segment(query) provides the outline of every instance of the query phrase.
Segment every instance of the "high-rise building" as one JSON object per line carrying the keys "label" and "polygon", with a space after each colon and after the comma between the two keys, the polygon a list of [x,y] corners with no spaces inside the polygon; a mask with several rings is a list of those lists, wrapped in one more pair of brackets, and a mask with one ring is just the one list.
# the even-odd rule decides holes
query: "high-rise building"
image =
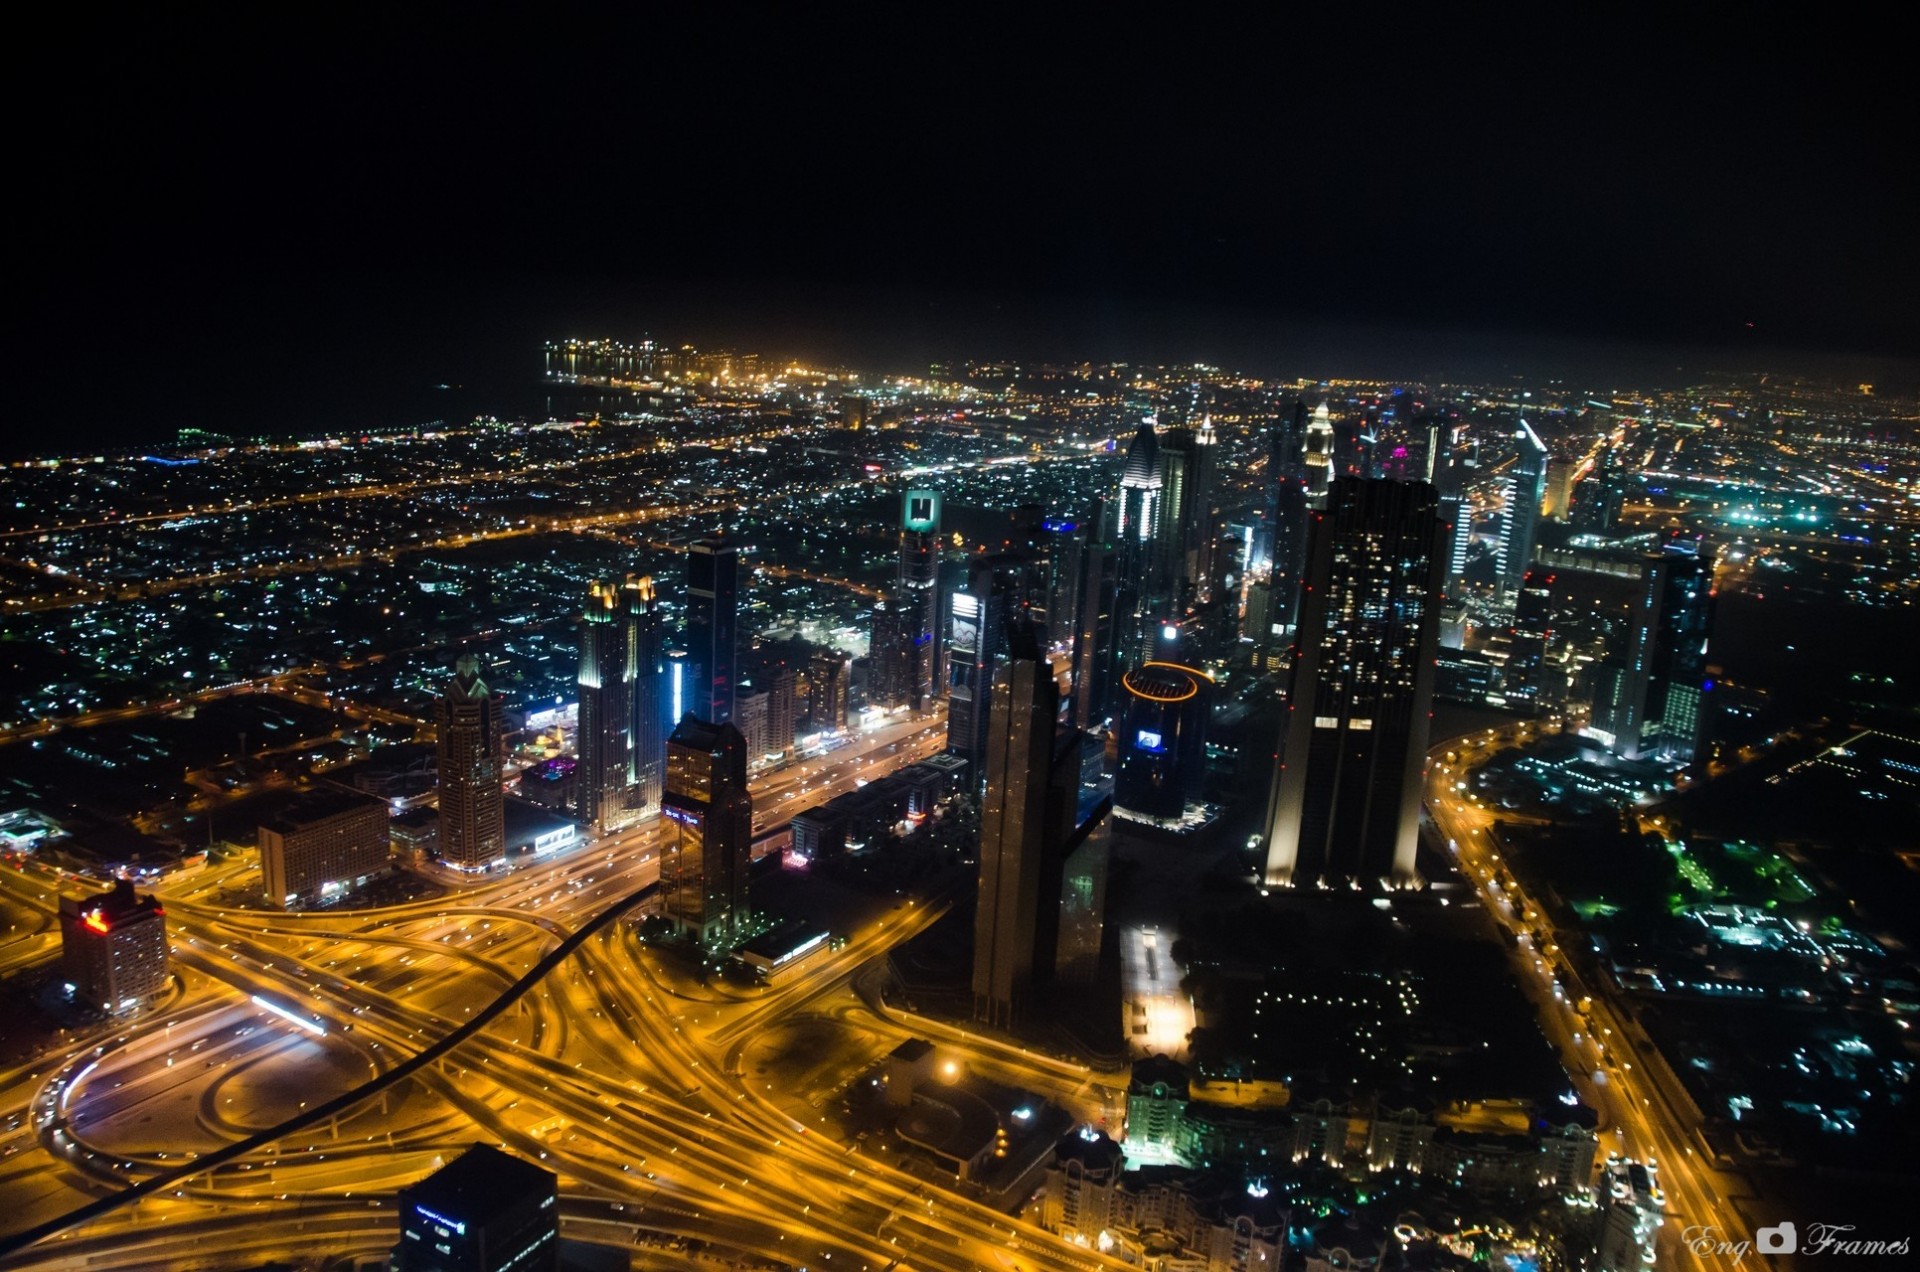
{"label": "high-rise building", "polygon": [[1547,655],[1554,641],[1555,586],[1557,575],[1543,564],[1528,567],[1516,600],[1513,622],[1509,629],[1509,654],[1506,666],[1504,693],[1509,702],[1524,704],[1557,703],[1562,695],[1548,680]]}
{"label": "high-rise building", "polygon": [[736,697],[734,722],[744,741],[750,771],[762,767],[771,749],[770,733],[771,693],[746,687]]}
{"label": "high-rise building", "polygon": [[1335,435],[1328,405],[1324,400],[1315,406],[1306,428],[1304,465],[1306,472],[1306,488],[1309,499],[1317,507],[1327,496],[1334,473],[1334,457]]}
{"label": "high-rise building", "polygon": [[1518,589],[1531,562],[1546,488],[1549,453],[1530,425],[1522,420],[1516,433],[1517,456],[1505,481],[1505,498],[1501,524],[1498,565],[1502,587],[1510,592]]}
{"label": "high-rise building", "polygon": [[1011,635],[1010,653],[992,669],[986,764],[986,791],[982,806],[979,887],[972,982],[976,1017],[1005,1028],[1022,1016],[1036,991],[1051,978],[1058,951],[1062,873],[1069,840],[1075,827],[1079,781],[1080,738],[1077,730],[1059,727],[1058,688],[1033,628],[1019,623]]}
{"label": "high-rise building", "polygon": [[1650,669],[1650,710],[1658,709],[1657,750],[1663,759],[1691,765],[1697,758],[1704,739],[1704,697],[1709,687],[1706,658],[1715,606],[1713,553],[1690,539],[1667,543],[1664,555],[1667,567],[1659,632]]}
{"label": "high-rise building", "polygon": [[446,864],[465,871],[482,871],[504,862],[506,850],[503,783],[504,757],[500,700],[481,677],[479,660],[466,654],[456,661],[454,677],[437,704],[437,733],[439,834],[436,851]]}
{"label": "high-rise building", "polygon": [[598,581],[591,584],[589,599],[579,622],[577,765],[575,773],[576,815],[597,834],[607,833],[633,819],[630,804],[632,771],[629,744],[633,722],[629,649],[630,619],[621,612],[621,588]]}
{"label": "high-rise building", "polygon": [[[1637,759],[1643,755],[1657,729],[1648,729],[1650,686],[1666,597],[1668,563],[1658,556],[1637,558],[1632,598],[1623,615],[1624,630],[1617,632],[1607,657],[1589,667],[1587,675],[1591,704],[1587,731],[1624,758]],[[1652,703],[1656,723],[1660,703]]]}
{"label": "high-rise building", "polygon": [[1575,530],[1591,534],[1607,534],[1613,531],[1619,521],[1626,493],[1626,486],[1619,462],[1611,448],[1601,448],[1589,475],[1575,486],[1571,494],[1570,520]]}
{"label": "high-rise building", "polygon": [[1025,589],[1025,560],[1010,554],[977,557],[969,562],[968,588],[951,598],[951,619],[946,657],[949,674],[948,699],[948,751],[970,763],[975,789],[984,781],[990,693],[994,660],[1005,651],[1009,622],[1019,611],[1019,601]]}
{"label": "high-rise building", "polygon": [[718,539],[703,539],[690,546],[687,559],[687,597],[686,642],[690,658],[698,669],[694,700],[688,710],[717,724],[731,721],[737,687],[738,547]]}
{"label": "high-rise building", "polygon": [[1153,612],[1182,611],[1193,602],[1208,577],[1212,544],[1211,471],[1215,437],[1209,418],[1199,430],[1184,427],[1170,428],[1157,439],[1160,482],[1158,509],[1146,597],[1151,598]]}
{"label": "high-rise building", "polygon": [[484,1144],[475,1144],[447,1165],[398,1191],[401,1239],[393,1248],[389,1265],[397,1272],[558,1272],[560,1245],[556,1174]]}
{"label": "high-rise building", "polygon": [[1306,403],[1302,399],[1285,418],[1286,423],[1275,431],[1269,455],[1269,560],[1271,596],[1266,627],[1252,635],[1257,645],[1264,646],[1270,638],[1272,627],[1291,627],[1295,617],[1306,548],[1310,508],[1306,445],[1308,422]]}
{"label": "high-rise building", "polygon": [[1117,553],[1110,522],[1114,507],[1111,500],[1098,501],[1083,525],[1080,568],[1077,573],[1079,592],[1075,602],[1077,617],[1072,650],[1073,720],[1082,729],[1094,728],[1106,718],[1111,682],[1117,673],[1114,665],[1116,630]]}
{"label": "high-rise building", "polygon": [[1298,637],[1294,648],[1284,740],[1269,803],[1265,876],[1270,885],[1412,884],[1443,588],[1441,564],[1445,530],[1436,490],[1425,483],[1340,478],[1333,482],[1326,511],[1315,513]]}
{"label": "high-rise building", "polygon": [[62,968],[71,996],[111,1014],[134,1010],[156,999],[167,987],[169,951],[163,909],[153,896],[137,896],[130,881],[120,878],[105,892],[84,898],[61,897],[59,907],[62,938]]}
{"label": "high-rise building", "polygon": [[937,491],[914,488],[904,493],[899,534],[899,558],[893,599],[901,618],[894,638],[900,645],[898,654],[905,706],[916,712],[931,709],[938,684],[939,624],[938,571],[941,558],[939,536],[941,497]]}
{"label": "high-rise building", "polygon": [[1162,474],[1158,442],[1151,422],[1142,422],[1128,447],[1112,529],[1115,546],[1115,658],[1126,666],[1139,656],[1146,626],[1171,605],[1171,597],[1165,593],[1157,548],[1162,526]]}
{"label": "high-rise building", "polygon": [[1445,553],[1444,575],[1451,587],[1464,576],[1473,539],[1473,508],[1463,493],[1452,493],[1441,496],[1442,518],[1452,527]]}
{"label": "high-rise building", "polygon": [[807,729],[814,733],[831,733],[843,730],[847,723],[848,658],[842,651],[818,648],[813,654],[808,666]]}
{"label": "high-rise building", "polygon": [[657,813],[663,788],[666,739],[670,720],[670,688],[659,603],[651,577],[629,577],[623,591],[623,609],[627,630],[627,667],[631,688],[632,720],[628,751],[630,763],[630,809],[641,816]]}
{"label": "high-rise building", "polygon": [[752,803],[747,784],[747,743],[732,723],[713,724],[688,714],[668,739],[662,813],[675,824],[675,834],[662,854],[660,879],[666,917],[684,934],[705,945],[732,942],[748,920],[748,878],[752,833]]}
{"label": "high-rise building", "polygon": [[258,828],[258,850],[268,904],[289,908],[334,902],[389,869],[392,846],[387,802],[382,799],[338,790],[310,790]]}
{"label": "high-rise building", "polygon": [[898,596],[894,595],[878,598],[871,611],[869,653],[866,663],[866,700],[869,707],[885,711],[906,708],[910,702],[906,631],[907,623]]}
{"label": "high-rise building", "polygon": [[1179,820],[1188,802],[1198,800],[1203,792],[1206,764],[1206,730],[1211,710],[1212,678],[1194,668],[1174,663],[1149,662],[1128,672],[1122,680],[1128,710],[1118,737],[1119,765],[1114,784],[1114,802],[1118,809],[1143,817],[1165,820]]}

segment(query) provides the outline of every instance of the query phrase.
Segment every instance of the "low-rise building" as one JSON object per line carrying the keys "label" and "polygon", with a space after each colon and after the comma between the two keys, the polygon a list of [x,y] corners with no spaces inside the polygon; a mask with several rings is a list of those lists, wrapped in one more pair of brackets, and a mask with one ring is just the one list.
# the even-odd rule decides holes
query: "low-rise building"
{"label": "low-rise building", "polygon": [[392,847],[387,803],[381,799],[334,789],[320,789],[307,792],[258,829],[258,845],[267,903],[288,908],[328,904],[347,896],[356,888],[389,869]]}

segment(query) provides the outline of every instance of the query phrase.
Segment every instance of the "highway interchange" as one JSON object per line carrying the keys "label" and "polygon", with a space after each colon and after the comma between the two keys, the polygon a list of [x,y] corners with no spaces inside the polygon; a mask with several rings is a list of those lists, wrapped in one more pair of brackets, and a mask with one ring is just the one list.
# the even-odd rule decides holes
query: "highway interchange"
{"label": "highway interchange", "polygon": [[[588,920],[628,901],[657,877],[660,828],[651,824],[448,895],[378,910],[290,914],[222,908],[201,899],[230,879],[234,864],[163,890],[181,989],[137,1022],[68,1038],[65,1051],[0,1077],[0,1176],[17,1202],[7,1228],[19,1232],[166,1170],[184,1174],[156,1193],[10,1255],[9,1267],[227,1266],[330,1252],[371,1257],[393,1242],[392,1192],[477,1138],[542,1161],[562,1175],[568,1235],[635,1245],[668,1267],[683,1256],[671,1243],[695,1237],[738,1260],[807,1267],[1093,1269],[1110,1262],[828,1136],[827,1119],[744,1077],[744,1044],[786,1018],[822,1010],[855,1015],[885,1046],[917,1034],[1091,1115],[1108,1113],[1109,1086],[1124,1080],[932,1023],[886,1015],[848,988],[861,967],[934,921],[946,903],[908,898],[847,935],[848,943],[769,991],[699,984],[642,942],[633,923],[608,922],[486,1029],[407,1081],[230,1163],[198,1168],[225,1145],[373,1080],[461,1025]],[[915,720],[874,731],[853,746],[775,773],[755,791],[768,823],[939,748],[939,721]],[[47,916],[74,883],[31,861],[0,868],[0,887],[12,907]]]}

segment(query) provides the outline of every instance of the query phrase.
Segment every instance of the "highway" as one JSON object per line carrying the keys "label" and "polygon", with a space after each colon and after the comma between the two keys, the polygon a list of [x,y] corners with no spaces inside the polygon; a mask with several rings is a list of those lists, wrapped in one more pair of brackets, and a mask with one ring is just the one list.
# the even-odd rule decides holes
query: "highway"
{"label": "highway", "polygon": [[[33,1267],[106,1251],[104,1266],[126,1267],[184,1252],[178,1232],[195,1232],[192,1257],[231,1263],[337,1239],[341,1252],[372,1251],[397,1238],[384,1205],[397,1187],[478,1137],[544,1162],[562,1175],[570,1225],[660,1252],[659,1234],[699,1237],[774,1266],[889,1267],[1054,1270],[1121,1266],[831,1138],[826,1120],[805,1124],[739,1070],[741,1044],[789,1019],[822,1009],[872,1012],[844,996],[860,971],[943,913],[943,898],[914,898],[845,934],[848,943],[769,991],[688,996],[684,976],[611,914],[657,878],[660,827],[646,824],[509,874],[473,880],[451,895],[366,911],[283,914],[208,906],[190,883],[165,899],[183,995],[156,1018],[90,1032],[0,1088],[19,1127],[1,1140],[19,1177],[65,1181],[8,1226],[14,1232],[132,1184],[150,1188],[138,1205],[106,1210],[12,1256]],[[767,774],[755,789],[765,826],[940,748],[943,723],[924,718],[887,723],[846,748]],[[931,1022],[873,1019],[889,1037],[918,1031],[994,1073],[1097,1109],[1085,1069]],[[30,862],[0,868],[0,891],[27,913],[50,914],[62,879]],[[413,1060],[496,1005],[510,984],[533,973],[522,997],[429,1064]],[[281,1131],[228,1161],[222,1154],[271,1123]],[[302,1028],[255,1005],[268,999],[310,1022]],[[580,1205],[625,1206],[574,1221]],[[555,959],[564,938],[578,947]]]}
{"label": "highway", "polygon": [[1644,1037],[1627,1008],[1612,997],[1610,985],[1587,984],[1568,960],[1562,936],[1528,897],[1501,856],[1492,835],[1493,815],[1469,793],[1468,775],[1474,765],[1505,745],[1530,741],[1535,726],[1522,722],[1496,730],[1483,730],[1442,742],[1430,750],[1426,807],[1438,832],[1463,874],[1474,885],[1495,925],[1512,938],[1511,957],[1524,990],[1536,1005],[1544,1033],[1557,1048],[1581,1096],[1601,1115],[1601,1150],[1656,1163],[1666,1202],[1657,1248],[1659,1265],[1719,1272],[1770,1267],[1764,1256],[1697,1253],[1683,1245],[1680,1233],[1690,1225],[1715,1225],[1738,1241],[1748,1227],[1729,1198],[1752,1191],[1737,1175],[1713,1168],[1694,1120],[1668,1095],[1644,1055]]}

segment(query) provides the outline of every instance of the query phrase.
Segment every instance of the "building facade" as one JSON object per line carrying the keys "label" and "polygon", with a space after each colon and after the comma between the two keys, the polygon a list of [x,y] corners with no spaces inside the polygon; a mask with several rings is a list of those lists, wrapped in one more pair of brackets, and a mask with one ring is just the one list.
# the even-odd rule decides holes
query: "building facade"
{"label": "building facade", "polygon": [[683,935],[709,946],[732,943],[748,919],[748,877],[752,832],[752,802],[747,786],[746,740],[733,724],[715,724],[685,716],[668,740],[662,814],[674,823],[674,834],[662,854],[660,879],[665,915]]}
{"label": "building facade", "polygon": [[342,792],[312,791],[258,828],[258,849],[268,903],[290,908],[333,902],[390,868],[392,844],[386,801]]}
{"label": "building facade", "polygon": [[121,878],[108,891],[81,899],[61,897],[59,907],[62,941],[62,967],[70,993],[79,1000],[112,1014],[134,1011],[156,1000],[168,985],[169,951],[163,909],[152,895],[137,896],[130,881]]}
{"label": "building facade", "polygon": [[1277,761],[1267,819],[1265,879],[1270,886],[1405,886],[1412,885],[1443,588],[1441,561],[1445,531],[1436,490],[1425,483],[1340,478],[1333,485],[1326,511],[1315,514],[1306,586],[1291,671],[1283,750]]}
{"label": "building facade", "polygon": [[687,559],[686,646],[697,671],[693,699],[686,709],[716,725],[732,721],[737,681],[737,634],[739,595],[738,547],[718,539],[701,539],[690,546]]}
{"label": "building facade", "polygon": [[467,654],[458,660],[453,678],[437,704],[437,746],[440,825],[436,848],[443,863],[467,872],[486,870],[504,862],[506,850],[503,789],[504,756],[500,699],[481,678],[479,659]]}

